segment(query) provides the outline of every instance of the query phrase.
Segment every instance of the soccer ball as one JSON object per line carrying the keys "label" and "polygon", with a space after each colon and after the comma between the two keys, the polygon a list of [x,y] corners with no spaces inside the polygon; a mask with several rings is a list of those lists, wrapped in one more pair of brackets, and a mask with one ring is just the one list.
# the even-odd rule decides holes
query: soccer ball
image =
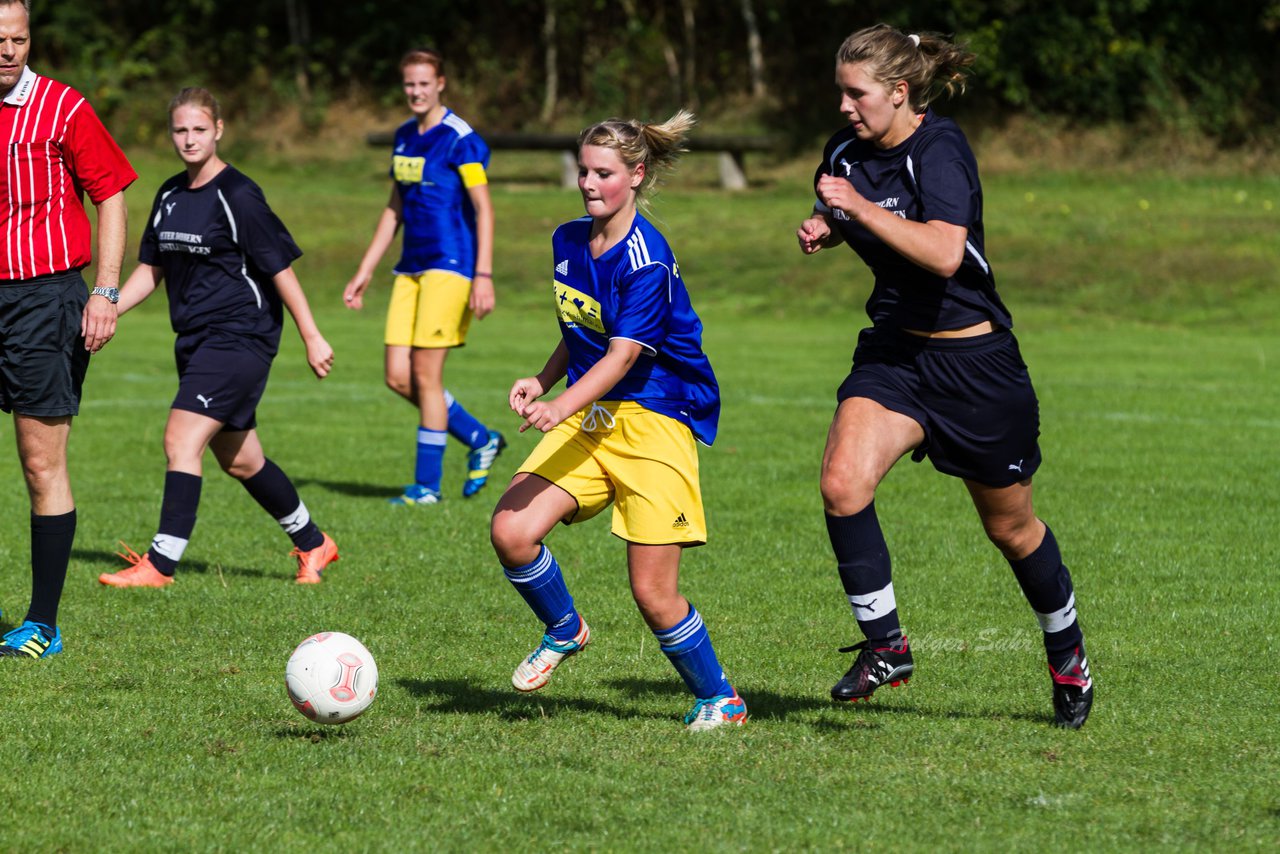
{"label": "soccer ball", "polygon": [[310,720],[325,724],[341,724],[356,718],[368,708],[376,695],[378,676],[376,663],[367,648],[352,636],[339,632],[321,632],[305,639],[295,650],[286,665],[285,682],[289,698],[296,709]]}

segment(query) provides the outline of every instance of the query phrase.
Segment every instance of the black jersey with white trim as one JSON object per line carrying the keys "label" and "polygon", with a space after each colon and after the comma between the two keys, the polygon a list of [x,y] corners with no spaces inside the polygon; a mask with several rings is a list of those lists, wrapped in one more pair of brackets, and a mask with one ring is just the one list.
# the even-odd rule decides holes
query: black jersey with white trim
{"label": "black jersey with white trim", "polygon": [[967,228],[966,245],[961,267],[949,278],[940,277],[911,262],[859,224],[818,202],[817,208],[831,214],[842,237],[874,272],[875,284],[865,309],[874,324],[926,331],[963,328],[988,320],[1008,329],[1013,319],[996,292],[994,275],[984,253],[983,198],[976,160],[960,128],[950,119],[928,110],[910,138],[886,151],[857,138],[852,127],[843,128],[829,140],[813,181],[828,173],[846,178],[864,198],[902,218],[920,222],[938,220]]}
{"label": "black jersey with white trim", "polygon": [[243,339],[248,347],[271,359],[277,351],[282,325],[282,303],[271,279],[303,254],[285,227],[269,207],[259,186],[230,164],[206,184],[192,190],[185,172],[168,179],[159,189],[141,241],[139,261],[162,268],[169,301],[172,327],[180,336],[211,329]]}

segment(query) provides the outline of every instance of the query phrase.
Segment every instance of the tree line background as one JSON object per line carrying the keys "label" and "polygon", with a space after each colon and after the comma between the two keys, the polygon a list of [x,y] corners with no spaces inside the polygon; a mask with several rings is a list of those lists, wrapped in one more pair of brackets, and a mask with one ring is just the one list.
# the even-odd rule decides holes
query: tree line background
{"label": "tree line background", "polygon": [[605,0],[351,0],[336,5],[318,0],[95,0],[91,3],[35,0],[32,64],[84,90],[115,131],[134,141],[163,136],[166,99],[182,85],[206,85],[218,93],[231,114],[268,122],[273,112],[294,107],[313,129],[353,102],[389,108],[400,103],[396,64],[404,49],[427,44],[445,52],[451,104],[464,104],[469,122],[489,131],[576,129],[584,119],[623,114],[661,120],[678,106],[691,106],[719,130],[782,133],[800,144],[829,131],[836,122],[832,56],[845,35],[880,20],[911,31],[952,33],[979,54],[968,94],[944,110],[993,124],[1018,115],[1140,125],[1154,132],[1197,133],[1228,147],[1274,144],[1280,109],[1280,0],[1248,0],[1222,5],[1185,0]]}

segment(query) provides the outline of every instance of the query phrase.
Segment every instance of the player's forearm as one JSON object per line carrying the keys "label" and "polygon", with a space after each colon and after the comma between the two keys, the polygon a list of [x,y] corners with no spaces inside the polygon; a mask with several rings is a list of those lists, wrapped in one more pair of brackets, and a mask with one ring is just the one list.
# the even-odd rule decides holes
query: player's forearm
{"label": "player's forearm", "polygon": [[493,256],[495,225],[495,219],[493,207],[486,186],[483,194],[474,194],[472,199],[480,202],[476,206],[477,245],[475,269],[477,273],[493,273]]}
{"label": "player's forearm", "polygon": [[543,389],[544,394],[557,384],[567,374],[568,358],[567,345],[561,340],[547,361],[543,368],[536,376]]}
{"label": "player's forearm", "polygon": [[154,292],[162,278],[161,268],[146,264],[139,264],[120,289],[120,297],[117,306],[118,315],[122,315],[145,300]]}
{"label": "player's forearm", "polygon": [[293,318],[301,338],[305,341],[320,335],[305,295],[294,271],[289,267],[274,276],[273,281],[282,302]]}
{"label": "player's forearm", "polygon": [[127,208],[123,191],[109,197],[96,205],[98,222],[95,284],[104,287],[117,287],[120,280],[127,238]]}
{"label": "player's forearm", "polygon": [[954,275],[963,259],[967,231],[964,227],[938,221],[920,222],[901,218],[886,210],[867,202],[859,209],[857,221],[897,253],[918,266],[934,274],[945,278]]}
{"label": "player's forearm", "polygon": [[373,237],[360,263],[359,272],[370,277],[389,247],[394,240],[400,224],[400,219],[397,212],[388,207],[384,209],[375,228]]}
{"label": "player's forearm", "polygon": [[599,399],[608,392],[627,374],[641,353],[641,347],[637,342],[611,339],[607,353],[579,379],[555,400],[563,412],[577,412]]}

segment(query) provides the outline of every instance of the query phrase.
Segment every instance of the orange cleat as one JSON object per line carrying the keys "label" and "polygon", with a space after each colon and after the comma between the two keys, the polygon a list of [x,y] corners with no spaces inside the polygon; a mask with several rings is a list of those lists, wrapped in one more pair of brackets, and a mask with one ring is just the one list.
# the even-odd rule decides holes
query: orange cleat
{"label": "orange cleat", "polygon": [[339,560],[339,554],[335,543],[329,535],[322,532],[323,540],[320,546],[304,552],[295,547],[289,554],[298,558],[298,568],[295,581],[300,584],[317,584],[321,582],[324,569],[330,564]]}
{"label": "orange cleat", "polygon": [[158,588],[168,586],[174,582],[174,578],[163,574],[156,569],[146,554],[140,555],[121,541],[125,551],[116,554],[130,563],[129,567],[114,573],[102,573],[98,579],[101,584],[114,587],[143,587]]}

